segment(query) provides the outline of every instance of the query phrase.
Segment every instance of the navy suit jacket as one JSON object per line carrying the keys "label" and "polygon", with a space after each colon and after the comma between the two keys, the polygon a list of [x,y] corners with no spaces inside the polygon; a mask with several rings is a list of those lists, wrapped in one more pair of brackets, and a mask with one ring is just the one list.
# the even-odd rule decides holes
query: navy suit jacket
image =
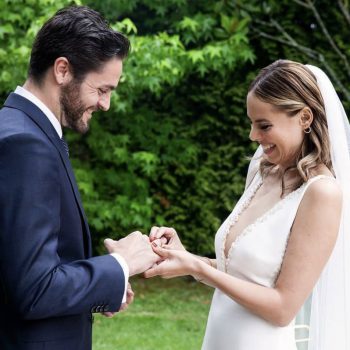
{"label": "navy suit jacket", "polygon": [[119,310],[125,286],[124,274],[118,262],[109,255],[91,258],[91,243],[90,234],[71,164],[57,133],[48,119],[38,107],[23,97],[12,92],[0,112],[0,350],[14,350],[84,350],[91,349],[92,312],[113,311]]}

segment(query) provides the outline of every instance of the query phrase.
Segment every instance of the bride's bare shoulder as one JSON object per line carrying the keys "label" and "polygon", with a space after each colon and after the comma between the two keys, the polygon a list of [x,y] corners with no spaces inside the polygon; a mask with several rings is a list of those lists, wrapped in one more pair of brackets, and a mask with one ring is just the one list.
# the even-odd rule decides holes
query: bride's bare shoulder
{"label": "bride's bare shoulder", "polygon": [[326,175],[312,182],[309,186],[305,194],[304,199],[305,203],[309,209],[313,208],[317,208],[320,214],[323,210],[327,211],[327,208],[337,209],[341,210],[342,198],[342,192],[341,188],[339,184],[331,173],[321,173],[320,175]]}

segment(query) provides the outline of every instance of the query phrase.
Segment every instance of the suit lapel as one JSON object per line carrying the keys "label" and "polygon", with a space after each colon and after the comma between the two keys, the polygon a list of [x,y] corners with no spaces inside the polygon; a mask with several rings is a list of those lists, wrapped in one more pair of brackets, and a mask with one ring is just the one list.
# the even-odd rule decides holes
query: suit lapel
{"label": "suit lapel", "polygon": [[22,111],[31,118],[46,135],[56,148],[58,150],[61,159],[67,172],[70,183],[75,196],[76,201],[84,224],[84,230],[86,237],[84,237],[86,255],[91,257],[91,240],[89,228],[83,207],[73,170],[70,161],[66,152],[56,131],[47,117],[37,106],[25,98],[15,93],[11,93],[3,105],[6,107],[18,109]]}

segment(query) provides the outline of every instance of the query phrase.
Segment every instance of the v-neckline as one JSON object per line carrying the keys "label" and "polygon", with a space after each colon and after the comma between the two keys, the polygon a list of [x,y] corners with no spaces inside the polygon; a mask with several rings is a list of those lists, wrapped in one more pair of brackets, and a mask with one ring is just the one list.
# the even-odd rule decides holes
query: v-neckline
{"label": "v-neckline", "polygon": [[272,212],[276,210],[283,205],[286,200],[300,192],[312,179],[312,182],[319,178],[330,177],[324,174],[320,174],[313,177],[296,189],[289,193],[284,197],[273,205],[266,211],[261,215],[257,217],[254,221],[249,224],[239,233],[231,244],[227,252],[227,256],[225,253],[226,243],[231,227],[236,224],[240,216],[247,208],[255,196],[257,192],[262,185],[263,181],[260,174],[257,173],[258,178],[255,184],[252,183],[249,195],[246,198],[240,205],[236,213],[231,216],[227,221],[224,233],[224,238],[222,242],[222,255],[226,265],[230,259],[231,254],[234,249],[239,241],[257,224],[265,219]]}
{"label": "v-neckline", "polygon": [[263,181],[259,173],[259,178],[257,182],[244,202],[240,206],[237,212],[233,215],[231,220],[228,220],[224,235],[223,244],[223,255],[225,260],[229,260],[231,252],[242,237],[244,237],[249,230],[259,222],[261,221],[278,207],[282,205],[285,201],[288,198],[295,193],[303,188],[307,182],[304,183],[299,187],[285,196],[275,203],[268,209],[264,213],[260,215],[249,224],[243,228],[243,229],[235,238],[232,242],[226,254],[225,250],[226,246],[226,242],[231,228],[238,222],[239,218],[251,203],[257,192],[263,184]]}

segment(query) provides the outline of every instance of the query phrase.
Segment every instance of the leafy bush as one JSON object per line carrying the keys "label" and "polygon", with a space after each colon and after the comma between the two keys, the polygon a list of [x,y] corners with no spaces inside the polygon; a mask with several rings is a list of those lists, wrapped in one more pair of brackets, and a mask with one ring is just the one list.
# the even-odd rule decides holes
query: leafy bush
{"label": "leafy bush", "polygon": [[102,236],[112,235],[119,237],[134,229],[140,229],[146,233],[152,225],[170,225],[176,228],[187,246],[195,252],[213,253],[213,235],[243,189],[243,182],[249,149],[247,138],[249,129],[245,115],[246,73],[242,68],[254,59],[247,37],[249,20],[230,9],[226,9],[223,2],[199,1],[195,2],[179,1],[160,2],[150,1],[109,1],[91,5],[107,15],[111,22],[116,22],[115,27],[127,33],[132,43],[132,51],[125,65],[124,74],[116,95],[112,99],[110,111],[94,118],[90,135],[76,143],[74,155],[80,152],[79,161],[74,162],[91,226]]}

